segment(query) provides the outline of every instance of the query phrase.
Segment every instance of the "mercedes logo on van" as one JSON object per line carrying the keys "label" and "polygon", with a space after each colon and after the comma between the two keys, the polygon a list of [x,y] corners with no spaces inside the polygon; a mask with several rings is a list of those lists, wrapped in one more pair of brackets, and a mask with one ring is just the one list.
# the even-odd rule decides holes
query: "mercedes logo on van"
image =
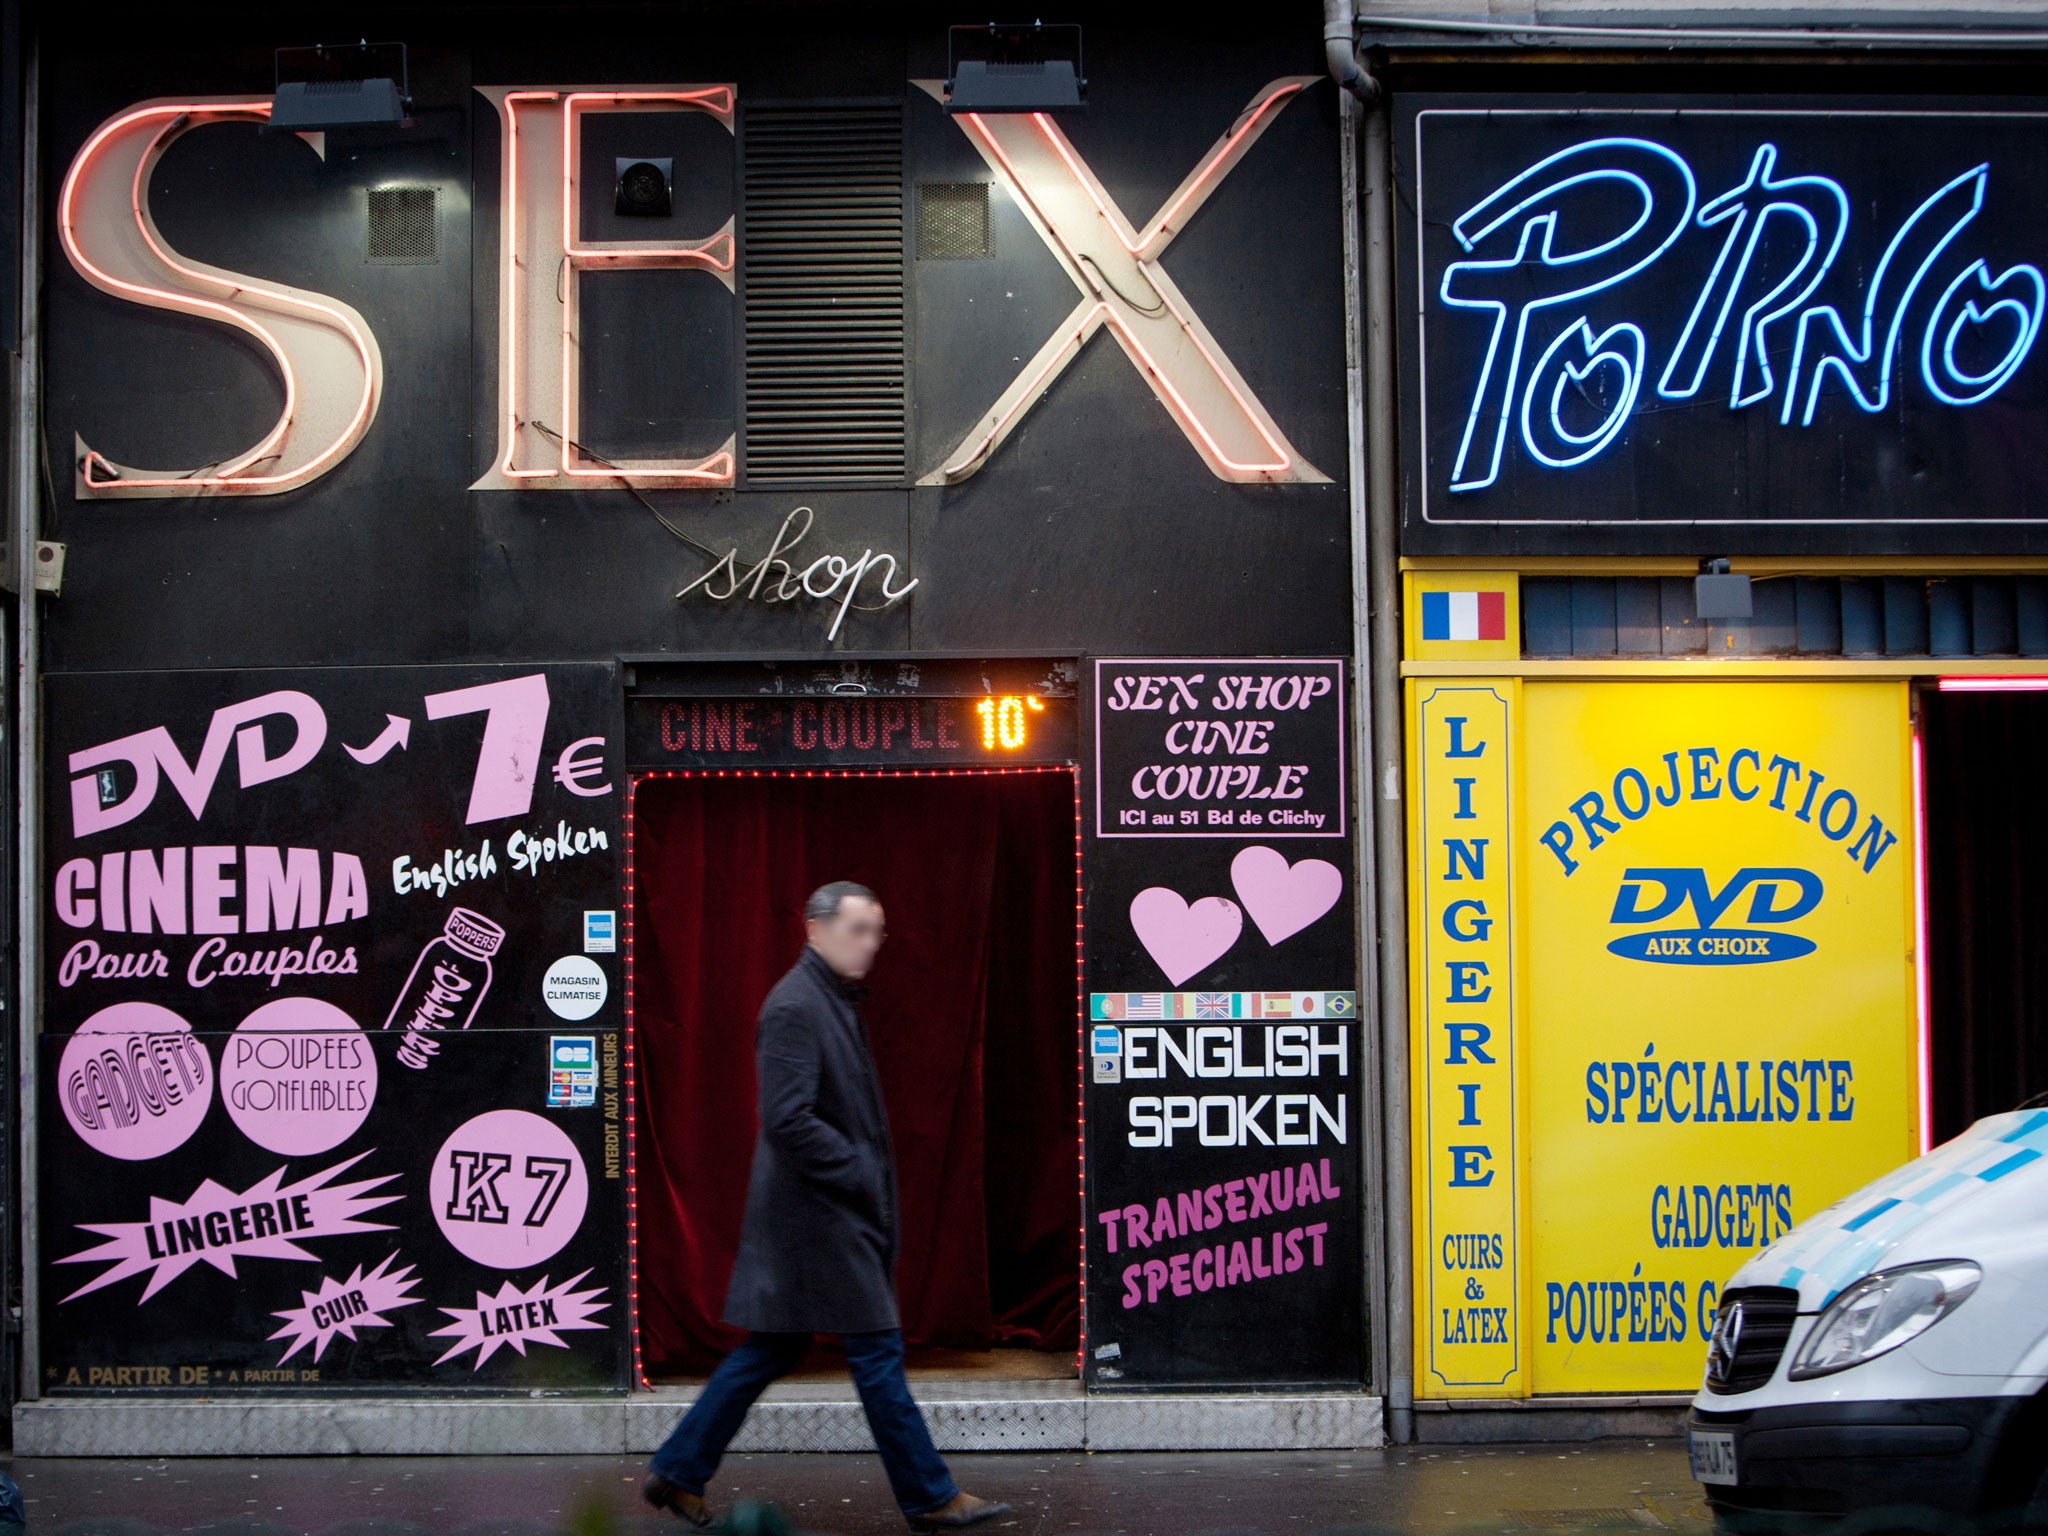
{"label": "mercedes logo on van", "polygon": [[1728,1385],[1734,1369],[1742,1329],[1743,1305],[1738,1301],[1720,1312],[1710,1339],[1708,1352],[1707,1373],[1709,1381],[1718,1385]]}

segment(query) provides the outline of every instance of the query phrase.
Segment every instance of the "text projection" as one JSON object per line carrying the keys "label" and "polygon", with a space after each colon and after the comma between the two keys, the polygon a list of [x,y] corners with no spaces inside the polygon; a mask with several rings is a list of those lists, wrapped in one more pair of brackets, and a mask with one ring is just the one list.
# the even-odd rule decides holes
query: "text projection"
{"label": "text projection", "polygon": [[661,240],[586,240],[580,226],[582,128],[591,114],[625,112],[702,112],[732,132],[735,91],[729,84],[648,89],[481,88],[499,111],[502,152],[499,277],[498,449],[491,468],[472,489],[566,488],[597,482],[697,486],[730,485],[735,475],[734,439],[705,456],[599,461],[582,446],[580,287],[584,272],[664,268],[703,271],[732,290],[736,248],[732,219],[696,238]]}
{"label": "text projection", "polygon": [[2042,266],[2043,114],[1635,110],[1594,113],[1421,109],[1413,135],[1420,315],[1420,447],[1409,495],[1423,522],[1998,521],[2048,516],[2048,459],[2012,435],[2048,403],[2037,347],[2048,294]]}
{"label": "text projection", "polygon": [[[1214,475],[1241,483],[1326,483],[1327,477],[1300,457],[1160,263],[1169,245],[1287,105],[1318,76],[1279,78],[1265,85],[1144,226],[1135,228],[1054,121],[1043,113],[953,116],[1081,293],[1079,301],[980,421],[920,484],[952,485],[976,473],[1099,329],[1107,328]],[[943,101],[941,81],[915,82]]]}
{"label": "text projection", "polygon": [[351,452],[373,421],[382,387],[382,362],[376,338],[358,312],[341,300],[184,258],[162,237],[151,214],[149,192],[153,172],[171,145],[185,133],[211,124],[260,124],[270,116],[269,100],[199,98],[139,103],[102,124],[75,156],[62,188],[57,217],[59,239],[71,264],[87,281],[115,298],[231,326],[248,336],[279,370],[284,404],[275,425],[260,440],[218,462],[181,469],[134,469],[114,462],[80,438],[75,438],[73,494],[81,498],[269,494],[305,486]]}

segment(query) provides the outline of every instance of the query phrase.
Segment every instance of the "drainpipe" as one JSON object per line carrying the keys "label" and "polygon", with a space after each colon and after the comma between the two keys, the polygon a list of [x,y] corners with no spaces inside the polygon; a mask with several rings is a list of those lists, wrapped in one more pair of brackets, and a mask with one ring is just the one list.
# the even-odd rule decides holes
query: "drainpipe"
{"label": "drainpipe", "polygon": [[1409,1097],[1409,1024],[1403,720],[1397,543],[1396,409],[1389,114],[1382,107],[1367,114],[1363,139],[1365,253],[1369,538],[1373,673],[1380,948],[1380,1002],[1384,1048],[1383,1110],[1387,1151],[1386,1226],[1389,1252],[1388,1317],[1393,1351],[1389,1398],[1390,1430],[1399,1444],[1412,1440],[1412,1366]]}
{"label": "drainpipe", "polygon": [[[1379,83],[1358,63],[1352,0],[1325,0],[1324,38],[1329,72],[1343,93],[1346,200],[1345,280],[1351,409],[1355,651],[1368,665],[1357,718],[1370,737],[1363,796],[1370,814],[1361,817],[1373,870],[1371,908],[1377,932],[1367,950],[1377,995],[1380,1177],[1371,1183],[1385,1201],[1378,1275],[1386,1302],[1373,1339],[1385,1386],[1388,1437],[1397,1444],[1413,1440],[1413,1416],[1406,878],[1396,516],[1393,257],[1389,167],[1390,129]],[[1357,237],[1361,196],[1364,228],[1363,251]],[[1363,117],[1362,152],[1357,130]]]}
{"label": "drainpipe", "polygon": [[41,1397],[39,1262],[38,1088],[40,997],[40,760],[38,599],[34,577],[39,530],[40,398],[40,237],[39,61],[35,43],[26,44],[21,91],[22,133],[19,293],[20,334],[16,343],[16,373],[7,545],[16,587],[16,826],[17,970],[16,1063],[18,1095],[19,1255],[21,1311],[19,1391],[23,1401]]}
{"label": "drainpipe", "polygon": [[1351,0],[1325,0],[1324,44],[1328,71],[1338,86],[1362,106],[1370,107],[1377,103],[1380,93],[1378,82],[1360,65],[1357,57],[1354,5]]}
{"label": "drainpipe", "polygon": [[[1358,142],[1361,108],[1354,94],[1339,90],[1341,246],[1343,280],[1348,510],[1352,566],[1351,599],[1352,648],[1350,725],[1351,821],[1357,837],[1355,947],[1361,960],[1359,1050],[1363,1087],[1356,1115],[1358,1139],[1353,1175],[1360,1190],[1378,1192],[1387,1184],[1379,1091],[1385,1069],[1376,1027],[1378,986],[1377,895],[1372,758],[1372,702],[1370,610],[1365,552],[1368,542],[1365,445]],[[1367,1384],[1384,1402],[1388,1391],[1389,1338],[1385,1305],[1387,1252],[1383,1225],[1370,1219],[1361,1222],[1361,1258],[1365,1280],[1361,1312],[1370,1363]]]}

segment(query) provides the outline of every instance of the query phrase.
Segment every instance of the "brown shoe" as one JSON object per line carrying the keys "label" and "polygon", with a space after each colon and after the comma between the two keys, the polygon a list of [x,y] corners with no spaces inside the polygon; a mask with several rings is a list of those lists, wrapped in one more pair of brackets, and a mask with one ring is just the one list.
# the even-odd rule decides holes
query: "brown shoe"
{"label": "brown shoe", "polygon": [[643,1484],[642,1496],[646,1503],[658,1510],[667,1510],[689,1525],[700,1529],[711,1526],[712,1517],[704,1496],[683,1489],[657,1474],[650,1474]]}
{"label": "brown shoe", "polygon": [[958,1492],[944,1504],[908,1519],[912,1531],[948,1530],[968,1527],[1012,1513],[1010,1505],[983,1499],[963,1492]]}

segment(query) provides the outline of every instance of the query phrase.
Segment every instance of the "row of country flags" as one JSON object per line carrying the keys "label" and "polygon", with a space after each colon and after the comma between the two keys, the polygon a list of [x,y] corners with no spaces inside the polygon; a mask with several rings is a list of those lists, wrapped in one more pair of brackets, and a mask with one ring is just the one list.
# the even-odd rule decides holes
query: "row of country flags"
{"label": "row of country flags", "polygon": [[1221,992],[1099,993],[1091,995],[1091,1018],[1101,1020],[1347,1018],[1356,1015],[1356,992]]}

